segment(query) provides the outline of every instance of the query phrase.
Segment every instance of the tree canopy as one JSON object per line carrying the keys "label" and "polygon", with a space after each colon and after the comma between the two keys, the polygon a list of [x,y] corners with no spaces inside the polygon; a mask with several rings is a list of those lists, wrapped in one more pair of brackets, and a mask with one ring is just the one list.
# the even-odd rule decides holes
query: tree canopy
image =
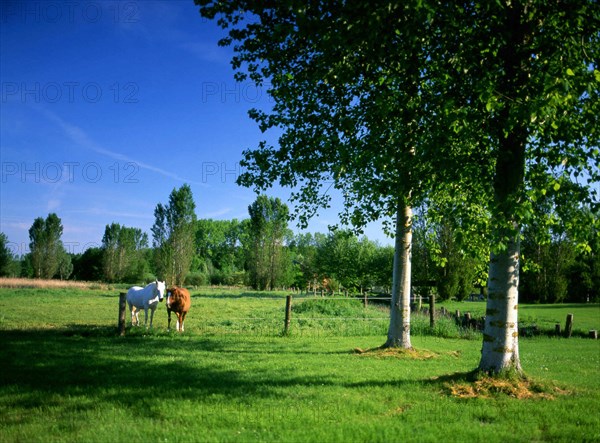
{"label": "tree canopy", "polygon": [[[473,213],[472,206],[483,208],[478,217],[491,222],[488,311],[480,369],[487,371],[520,370],[517,325],[519,258],[519,231],[523,225],[539,217],[532,205],[550,191],[558,192],[566,181],[572,183],[569,198],[592,209],[577,214],[597,214],[598,192],[591,186],[599,181],[598,118],[600,73],[599,8],[596,1],[553,2],[537,1],[459,2],[409,1],[399,4],[332,1],[310,2],[196,1],[203,17],[216,18],[229,33],[220,43],[236,45],[232,63],[238,80],[250,79],[259,84],[270,81],[274,108],[249,112],[264,131],[274,127],[283,130],[276,147],[265,143],[245,152],[246,173],[239,178],[241,184],[263,190],[276,181],[292,188],[302,225],[319,207],[328,205],[327,185],[339,189],[346,201],[341,220],[361,227],[368,221],[396,214],[396,250],[404,250],[400,265],[394,265],[394,273],[410,274],[411,206],[430,198],[455,212]],[[582,219],[564,214],[570,221],[572,234],[586,247]],[[478,232],[476,216],[470,232]],[[586,221],[598,225],[597,216]]]}

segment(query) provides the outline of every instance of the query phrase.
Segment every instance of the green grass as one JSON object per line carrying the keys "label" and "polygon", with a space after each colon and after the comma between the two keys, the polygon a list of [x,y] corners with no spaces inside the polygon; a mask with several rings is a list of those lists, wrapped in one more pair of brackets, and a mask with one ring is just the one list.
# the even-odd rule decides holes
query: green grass
{"label": "green grass", "polygon": [[[185,333],[168,332],[164,305],[156,311],[153,330],[128,329],[125,337],[117,337],[118,292],[70,290],[0,289],[0,442],[255,441],[483,441],[600,441],[600,421],[596,413],[600,398],[600,341],[540,337],[521,340],[521,359],[528,376],[567,392],[552,399],[519,400],[499,393],[488,398],[458,398],[448,393],[447,383],[462,380],[478,363],[481,341],[422,335],[412,337],[415,348],[429,351],[427,358],[413,359],[397,355],[353,352],[354,348],[373,348],[383,343],[386,333],[349,324],[372,325],[387,314],[382,309],[347,304],[325,305],[321,302],[297,303],[293,314],[296,333],[282,338],[284,296],[237,291],[192,291],[193,299]],[[575,319],[584,315],[575,310]],[[348,319],[361,314],[361,320]]]}

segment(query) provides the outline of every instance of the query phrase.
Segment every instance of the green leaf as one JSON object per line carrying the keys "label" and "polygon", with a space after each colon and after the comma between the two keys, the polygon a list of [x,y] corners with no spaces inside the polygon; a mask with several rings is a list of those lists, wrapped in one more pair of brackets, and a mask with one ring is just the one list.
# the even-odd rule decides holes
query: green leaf
{"label": "green leaf", "polygon": [[555,183],[553,187],[554,191],[558,191],[560,188],[560,183],[556,182]]}
{"label": "green leaf", "polygon": [[572,69],[568,68],[566,71],[567,75],[572,76],[576,75],[575,74]]}

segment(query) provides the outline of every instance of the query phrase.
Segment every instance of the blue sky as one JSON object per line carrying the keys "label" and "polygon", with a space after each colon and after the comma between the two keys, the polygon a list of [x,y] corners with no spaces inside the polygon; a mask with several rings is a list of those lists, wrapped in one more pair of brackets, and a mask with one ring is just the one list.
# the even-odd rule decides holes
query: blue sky
{"label": "blue sky", "polygon": [[[45,217],[51,212],[57,213],[64,225],[63,241],[70,252],[79,253],[91,246],[99,246],[106,225],[113,222],[142,229],[150,235],[156,204],[167,202],[170,192],[187,182],[192,187],[198,218],[230,219],[247,217],[247,208],[256,197],[252,191],[235,185],[242,151],[274,136],[261,134],[256,125],[247,115],[249,108],[270,106],[266,90],[247,83],[235,83],[230,63],[232,49],[218,47],[217,42],[223,34],[215,23],[201,18],[192,0],[87,1],[83,2],[41,0],[24,2],[1,2],[0,59],[1,98],[0,107],[0,149],[2,173],[0,185],[0,230],[8,236],[14,253],[28,253],[28,230],[36,217]],[[310,224],[309,231],[327,232],[327,226],[338,222],[335,202],[332,210],[324,211]],[[389,244],[379,225],[371,225],[364,231],[370,239]],[[276,188],[268,194],[287,201],[290,191]]]}

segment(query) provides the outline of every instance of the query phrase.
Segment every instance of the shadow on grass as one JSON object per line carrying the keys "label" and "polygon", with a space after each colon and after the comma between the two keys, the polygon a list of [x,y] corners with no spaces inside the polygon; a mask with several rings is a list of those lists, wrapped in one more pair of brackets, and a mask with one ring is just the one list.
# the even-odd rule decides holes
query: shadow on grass
{"label": "shadow on grass", "polygon": [[[236,343],[216,337],[206,338],[150,330],[130,331],[125,337],[118,337],[114,327],[71,325],[64,328],[29,330],[0,330],[0,360],[3,366],[0,376],[0,400],[5,402],[8,395],[15,408],[41,408],[60,398],[68,398],[71,404],[109,403],[117,408],[127,408],[134,416],[146,417],[153,403],[178,402],[182,400],[201,401],[215,397],[224,397],[230,402],[243,404],[253,398],[279,398],[285,388],[309,388],[321,389],[328,386],[348,388],[398,386],[416,383],[408,380],[374,380],[362,383],[354,383],[325,374],[303,374],[294,369],[279,369],[273,362],[273,353],[285,354],[285,343],[253,343],[242,340]],[[253,369],[236,362],[241,358],[251,362]],[[320,355],[328,352],[313,352]]]}
{"label": "shadow on grass", "polygon": [[303,391],[306,397],[324,389],[378,389],[397,388],[408,391],[420,386],[453,397],[452,388],[461,394],[457,396],[466,398],[477,377],[475,372],[449,374],[437,377],[425,376],[415,378],[374,374],[358,381],[322,372],[305,373],[296,366],[313,354],[318,358],[327,359],[327,354],[349,354],[352,350],[304,349],[289,345],[285,339],[250,340],[246,337],[206,337],[139,328],[129,329],[126,336],[118,337],[115,327],[73,324],[63,328],[30,330],[0,330],[0,359],[2,366],[0,373],[0,403],[19,409],[40,410],[49,407],[64,409],[65,413],[97,408],[126,410],[133,418],[169,420],[168,415],[182,400],[192,402],[199,407],[221,405],[224,409],[249,404],[259,399],[280,399],[293,392]]}

